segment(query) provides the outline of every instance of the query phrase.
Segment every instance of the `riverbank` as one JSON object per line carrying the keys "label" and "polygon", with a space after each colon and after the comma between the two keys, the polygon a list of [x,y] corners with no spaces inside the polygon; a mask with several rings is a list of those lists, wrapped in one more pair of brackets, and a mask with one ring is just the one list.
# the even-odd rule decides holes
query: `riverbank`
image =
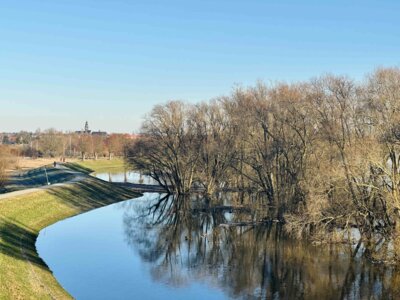
{"label": "riverbank", "polygon": [[[70,299],[70,295],[60,286],[45,263],[36,253],[35,241],[40,230],[60,220],[100,207],[120,201],[137,197],[139,194],[122,187],[88,176],[89,172],[96,171],[95,163],[91,162],[92,168],[75,162],[73,171],[80,174],[80,179],[75,182],[68,177],[68,181],[61,184],[27,192],[18,196],[6,197],[0,200],[0,299]],[[85,168],[86,172],[78,172],[79,167]]]}

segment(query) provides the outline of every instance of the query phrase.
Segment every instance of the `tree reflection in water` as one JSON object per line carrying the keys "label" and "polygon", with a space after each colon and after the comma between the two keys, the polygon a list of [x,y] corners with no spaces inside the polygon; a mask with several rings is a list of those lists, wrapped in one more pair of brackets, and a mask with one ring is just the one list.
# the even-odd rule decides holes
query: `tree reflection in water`
{"label": "tree reflection in water", "polygon": [[209,285],[223,289],[231,298],[274,299],[399,299],[400,279],[399,272],[394,268],[371,264],[361,254],[360,247],[345,245],[333,245],[325,244],[316,246],[309,243],[296,241],[285,236],[281,225],[272,222],[267,224],[251,223],[260,220],[268,220],[268,210],[261,199],[256,200],[255,196],[232,193],[221,195],[215,199],[204,199],[199,196],[182,197],[160,196],[147,201],[131,202],[134,207],[125,209],[124,224],[127,242],[139,252],[140,257],[151,265],[151,272],[154,279],[172,286],[183,286],[195,281],[205,282]]}

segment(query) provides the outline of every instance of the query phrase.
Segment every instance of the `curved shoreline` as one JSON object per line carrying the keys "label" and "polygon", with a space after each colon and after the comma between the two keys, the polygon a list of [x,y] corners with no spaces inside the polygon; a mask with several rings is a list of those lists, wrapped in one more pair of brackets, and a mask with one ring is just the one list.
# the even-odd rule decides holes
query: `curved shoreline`
{"label": "curved shoreline", "polygon": [[57,281],[46,264],[38,255],[35,244],[37,236],[41,230],[59,221],[94,209],[125,200],[138,197],[140,194],[112,183],[106,182],[77,171],[81,177],[79,181],[72,181],[15,195],[4,196],[0,203],[0,299],[68,299],[72,298]]}

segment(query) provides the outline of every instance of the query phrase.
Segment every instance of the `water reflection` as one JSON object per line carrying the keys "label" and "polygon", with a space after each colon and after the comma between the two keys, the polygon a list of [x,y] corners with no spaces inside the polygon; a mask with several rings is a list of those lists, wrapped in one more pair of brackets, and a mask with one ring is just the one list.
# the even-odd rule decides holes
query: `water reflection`
{"label": "water reflection", "polygon": [[94,173],[93,175],[96,177],[101,179],[105,181],[114,182],[126,182],[138,184],[158,184],[151,177],[132,171],[130,171],[126,170],[125,172],[121,172],[118,170],[114,172],[104,172]]}
{"label": "water reflection", "polygon": [[184,286],[191,282],[200,281],[223,289],[229,297],[255,299],[395,299],[399,297],[400,279],[399,273],[394,268],[371,264],[359,254],[360,247],[345,245],[322,245],[314,246],[303,242],[295,241],[285,236],[281,225],[273,222],[262,225],[256,222],[267,218],[270,211],[262,200],[253,195],[240,195],[231,193],[222,195],[214,199],[205,199],[195,195],[189,198],[166,196],[140,203],[128,202],[124,204],[124,229],[127,243],[139,252],[141,259],[151,264],[151,273],[154,280],[178,287]]}

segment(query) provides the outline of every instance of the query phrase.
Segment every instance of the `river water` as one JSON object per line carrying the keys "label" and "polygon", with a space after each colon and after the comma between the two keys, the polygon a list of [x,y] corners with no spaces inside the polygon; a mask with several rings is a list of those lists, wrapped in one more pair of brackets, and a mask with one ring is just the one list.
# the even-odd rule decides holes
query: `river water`
{"label": "river water", "polygon": [[139,184],[157,184],[155,180],[154,180],[149,176],[143,175],[136,172],[128,171],[124,171],[126,172],[110,172],[94,173],[93,176],[97,176],[96,177],[106,181],[113,182],[127,182]]}
{"label": "river water", "polygon": [[[262,218],[261,212],[253,206],[249,207],[240,203],[249,203],[242,195],[226,194],[215,200],[203,199],[199,196],[184,198],[149,193],[141,197],[94,210],[59,222],[41,231],[37,243],[37,250],[63,287],[76,299],[399,299],[400,279],[399,273],[392,268],[370,263],[357,253],[354,246],[342,245],[313,245],[287,238],[279,225],[247,225],[253,220]],[[228,226],[234,224],[243,226]]]}

